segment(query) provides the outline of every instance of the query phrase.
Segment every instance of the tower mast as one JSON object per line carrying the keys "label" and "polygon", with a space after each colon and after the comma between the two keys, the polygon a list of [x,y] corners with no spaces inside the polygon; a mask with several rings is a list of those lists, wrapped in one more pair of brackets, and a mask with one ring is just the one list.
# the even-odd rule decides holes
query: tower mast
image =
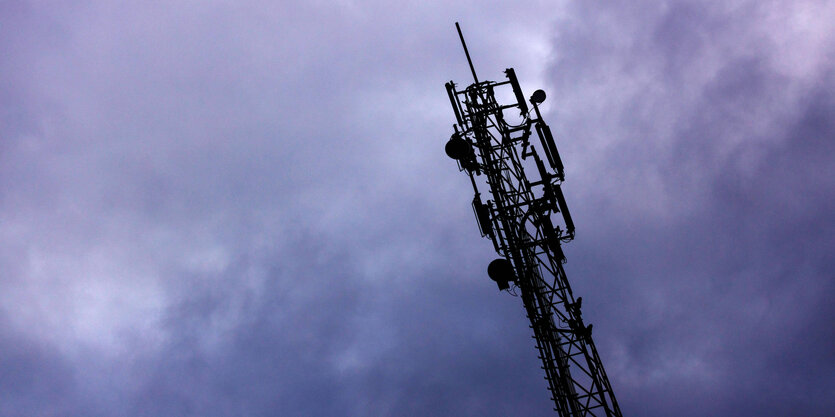
{"label": "tower mast", "polygon": [[[451,80],[445,85],[456,120],[453,133],[445,148],[447,155],[456,160],[460,170],[469,176],[475,193],[472,205],[482,237],[490,238],[499,257],[489,264],[488,273],[501,290],[520,294],[531,327],[556,411],[563,417],[600,416],[618,416],[622,415],[592,338],[592,325],[583,323],[581,312],[582,298],[573,295],[563,267],[565,260],[561,245],[574,239],[575,229],[561,187],[564,180],[564,168],[550,129],[543,119],[539,107],[546,97],[544,91],[537,89],[529,99],[532,109],[528,107],[513,69],[505,69],[506,81],[479,81],[457,21],[456,26],[475,82],[460,91]],[[512,103],[498,103],[495,92],[509,88],[514,98]],[[534,131],[538,140],[533,144],[530,139]],[[487,191],[484,202],[481,190]],[[517,111],[519,116],[505,115]],[[508,122],[513,117],[518,123]]]}

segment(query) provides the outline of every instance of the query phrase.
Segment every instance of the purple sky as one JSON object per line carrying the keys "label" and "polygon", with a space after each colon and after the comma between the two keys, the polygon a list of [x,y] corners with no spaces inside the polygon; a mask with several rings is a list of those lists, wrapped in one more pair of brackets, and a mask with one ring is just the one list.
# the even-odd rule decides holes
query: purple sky
{"label": "purple sky", "polygon": [[471,186],[442,151],[454,120],[443,85],[451,79],[465,86],[471,77],[453,25],[460,20],[481,79],[500,79],[505,68],[514,67],[527,94],[540,87],[548,92],[545,117],[555,133],[566,167],[565,191],[579,237],[566,248],[568,275],[583,308],[625,416],[835,416],[835,19],[835,5],[828,1],[530,2],[310,2],[306,5],[261,1],[26,2],[0,0],[0,416],[546,416],[552,407],[520,301],[502,292],[485,276],[493,245],[480,237],[470,208]]}

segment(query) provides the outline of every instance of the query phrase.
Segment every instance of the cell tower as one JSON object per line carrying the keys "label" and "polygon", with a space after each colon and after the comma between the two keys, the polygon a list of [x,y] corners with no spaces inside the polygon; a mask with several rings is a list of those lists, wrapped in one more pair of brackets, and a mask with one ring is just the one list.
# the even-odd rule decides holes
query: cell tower
{"label": "cell tower", "polygon": [[[444,150],[470,178],[475,194],[472,205],[482,237],[489,237],[501,258],[490,262],[487,273],[501,290],[520,294],[529,320],[557,412],[564,417],[597,416],[622,416],[621,412],[592,339],[592,325],[584,325],[581,314],[581,297],[575,299],[563,268],[565,260],[561,245],[574,239],[575,228],[561,189],[564,178],[564,169],[550,129],[542,118],[539,107],[546,97],[544,91],[536,90],[530,98],[531,110],[527,105],[513,68],[505,69],[506,82],[479,81],[457,21],[456,27],[475,82],[460,92],[452,81],[445,84],[457,123]],[[509,88],[510,104],[499,104],[495,95]],[[488,187],[492,199],[483,200],[478,183]],[[506,112],[519,111],[518,123],[509,122],[515,115],[505,116]],[[539,176],[530,180],[525,171],[533,171]],[[539,142],[531,143],[532,132],[536,132]],[[541,148],[545,161],[537,154]]]}

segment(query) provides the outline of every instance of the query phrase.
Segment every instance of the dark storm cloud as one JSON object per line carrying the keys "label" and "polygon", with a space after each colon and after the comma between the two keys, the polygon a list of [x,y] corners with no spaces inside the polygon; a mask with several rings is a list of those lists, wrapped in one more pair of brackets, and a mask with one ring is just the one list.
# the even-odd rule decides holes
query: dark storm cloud
{"label": "dark storm cloud", "polygon": [[[483,264],[484,255],[469,250],[471,226],[467,210],[450,212],[444,203],[454,196],[466,207],[468,198],[444,178],[457,178],[440,150],[449,125],[441,83],[465,70],[450,22],[473,6],[461,6],[442,17],[436,5],[411,6],[337,4],[300,6],[264,4],[153,4],[118,6],[99,2],[53,7],[20,2],[3,4],[3,119],[0,164],[2,235],[0,298],[3,324],[4,415],[392,415],[490,411],[482,390],[499,392],[481,360],[468,346],[483,345],[489,358],[500,358],[493,340],[460,309],[471,288],[460,286],[449,296],[449,285],[484,273],[463,266]],[[468,299],[463,305],[496,317],[490,306]],[[529,345],[524,345],[528,367],[537,367]]]}
{"label": "dark storm cloud", "polygon": [[833,32],[823,23],[833,10],[816,3],[786,4],[677,2],[662,4],[632,2],[607,6],[577,5],[558,31],[554,72],[555,110],[567,153],[584,155],[569,167],[573,173],[577,223],[587,226],[569,262],[588,279],[577,284],[583,293],[591,291],[587,312],[612,326],[599,334],[625,413],[648,415],[827,415],[834,405],[823,392],[833,390],[833,358],[832,259],[835,194],[832,187],[835,108],[833,104]]}
{"label": "dark storm cloud", "polygon": [[631,415],[705,415],[824,414],[834,406],[822,399],[832,390],[831,274],[832,220],[832,36],[827,26],[828,7],[808,14],[811,3],[716,5],[698,3],[550,6],[335,3],[306,5],[243,3],[111,5],[103,3],[47,8],[34,3],[3,4],[0,174],[0,382],[3,414],[206,416],[253,415],[325,416],[342,415],[545,415],[551,407],[519,300],[496,292],[483,271],[492,256],[490,242],[479,239],[469,208],[468,183],[441,151],[452,121],[442,84],[448,79],[464,84],[470,77],[451,22],[461,20],[481,77],[496,78],[506,66],[515,66],[525,89],[547,88],[550,121],[570,171],[565,189],[581,235],[568,249],[568,273],[596,330],[596,340],[625,412]]}

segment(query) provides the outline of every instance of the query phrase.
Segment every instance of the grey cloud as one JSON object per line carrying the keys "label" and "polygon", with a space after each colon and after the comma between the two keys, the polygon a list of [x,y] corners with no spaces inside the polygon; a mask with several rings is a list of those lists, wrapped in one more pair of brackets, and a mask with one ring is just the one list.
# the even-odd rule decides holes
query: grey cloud
{"label": "grey cloud", "polygon": [[[833,404],[816,394],[832,384],[832,356],[818,347],[835,343],[827,328],[834,318],[826,300],[832,292],[830,252],[835,243],[824,231],[832,228],[832,115],[832,61],[813,56],[789,66],[790,52],[779,44],[792,30],[817,30],[812,18],[808,28],[797,29],[791,15],[815,4],[725,4],[685,2],[658,5],[628,3],[599,8],[591,5],[576,6],[574,25],[559,31],[555,50],[562,52],[555,64],[555,114],[561,117],[566,153],[578,153],[585,164],[572,166],[579,200],[574,205],[577,219],[591,236],[578,239],[577,255],[568,259],[593,281],[578,285],[588,296],[588,312],[613,327],[599,332],[624,411],[649,415],[701,415],[782,415],[799,411],[811,415],[825,415]],[[832,43],[810,41],[795,47],[827,56],[832,53]],[[786,16],[777,27],[769,27],[776,12]],[[832,40],[826,29],[814,35]]]}
{"label": "grey cloud", "polygon": [[[831,388],[831,277],[832,147],[832,62],[810,55],[831,52],[831,43],[808,40],[792,56],[783,44],[796,27],[789,21],[771,32],[775,12],[808,6],[703,3],[509,6],[364,4],[306,5],[217,2],[195,9],[185,4],[116,6],[97,3],[48,9],[22,3],[3,17],[3,69],[0,159],[0,385],[14,400],[4,401],[3,414],[110,415],[513,415],[549,413],[550,404],[519,300],[497,293],[485,275],[492,245],[478,238],[465,179],[441,151],[452,121],[442,82],[470,78],[451,22],[461,20],[481,76],[490,78],[515,65],[526,89],[547,88],[549,116],[569,170],[565,190],[581,235],[567,250],[569,271],[625,413],[646,414],[776,415],[791,409],[824,416],[834,406],[822,399]],[[551,49],[542,87],[534,85],[544,63],[526,61],[538,47]],[[817,19],[808,28],[819,38],[832,38]],[[788,66],[786,56],[807,59]]]}

